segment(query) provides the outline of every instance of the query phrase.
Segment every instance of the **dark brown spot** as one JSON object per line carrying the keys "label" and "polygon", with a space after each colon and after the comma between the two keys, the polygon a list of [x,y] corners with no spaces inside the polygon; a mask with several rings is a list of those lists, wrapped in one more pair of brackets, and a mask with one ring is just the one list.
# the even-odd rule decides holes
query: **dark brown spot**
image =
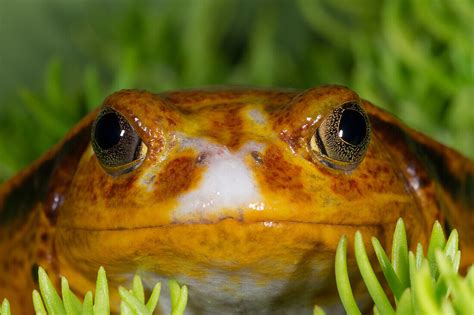
{"label": "dark brown spot", "polygon": [[41,259],[42,260],[46,259],[47,257],[47,252],[43,249],[39,249],[37,252],[37,257]]}
{"label": "dark brown spot", "polygon": [[202,168],[197,166],[196,161],[196,157],[192,156],[182,156],[170,161],[159,174],[155,183],[156,188],[155,191],[155,195],[158,200],[175,199],[178,195],[187,191],[194,185],[198,183],[201,177],[201,172]]}
{"label": "dark brown spot", "polygon": [[362,192],[357,181],[352,179],[344,179],[342,180],[335,180],[331,185],[331,190],[336,194],[343,196],[348,200],[352,200],[358,197],[362,196]]}
{"label": "dark brown spot", "polygon": [[121,199],[121,197],[125,196],[131,191],[133,191],[133,187],[137,179],[137,173],[133,172],[131,173],[123,175],[114,180],[112,185],[108,185],[104,183],[104,185],[99,185],[99,187],[103,187],[105,199],[106,198],[111,200],[116,198]]}
{"label": "dark brown spot", "polygon": [[48,233],[44,232],[43,232],[40,237],[42,242],[45,243],[49,240],[49,236]]}
{"label": "dark brown spot", "polygon": [[270,191],[277,192],[279,191],[290,194],[290,198],[296,201],[308,201],[311,199],[310,195],[305,192],[301,172],[301,168],[286,161],[281,151],[275,147],[269,147],[264,155],[263,162],[263,176],[264,184],[268,187]]}

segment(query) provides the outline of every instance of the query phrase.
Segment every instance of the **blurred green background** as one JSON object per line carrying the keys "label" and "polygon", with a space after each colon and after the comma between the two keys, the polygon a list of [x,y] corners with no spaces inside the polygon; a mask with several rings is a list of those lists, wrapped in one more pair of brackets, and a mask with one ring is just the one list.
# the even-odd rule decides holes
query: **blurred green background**
{"label": "blurred green background", "polygon": [[139,1],[70,1],[0,0],[0,183],[36,158],[64,135],[69,128],[111,92],[123,88],[144,88],[155,92],[199,86],[234,84],[280,87],[306,88],[329,83],[343,84],[355,90],[363,97],[389,110],[410,125],[474,158],[474,5],[472,0],[437,1],[433,0],[337,0],[262,1],[251,0]]}

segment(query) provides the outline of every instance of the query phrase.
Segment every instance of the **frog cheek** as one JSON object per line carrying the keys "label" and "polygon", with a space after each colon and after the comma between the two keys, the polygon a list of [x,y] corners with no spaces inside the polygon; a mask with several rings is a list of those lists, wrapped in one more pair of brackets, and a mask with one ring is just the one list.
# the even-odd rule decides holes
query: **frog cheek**
{"label": "frog cheek", "polygon": [[92,127],[91,140],[93,149],[100,164],[109,175],[116,176],[133,171],[142,164],[146,157],[148,149],[138,134],[128,121],[121,114],[114,110],[106,107],[98,115]]}

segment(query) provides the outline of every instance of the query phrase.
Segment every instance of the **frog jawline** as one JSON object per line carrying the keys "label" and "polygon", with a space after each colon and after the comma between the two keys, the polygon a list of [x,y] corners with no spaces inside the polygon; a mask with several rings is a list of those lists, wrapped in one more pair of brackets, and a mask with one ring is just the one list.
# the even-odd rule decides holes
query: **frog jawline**
{"label": "frog jawline", "polygon": [[285,224],[310,224],[316,226],[352,227],[361,230],[367,228],[372,228],[376,227],[383,228],[383,226],[395,224],[397,220],[393,221],[374,223],[342,223],[320,222],[285,220],[275,220],[253,221],[248,221],[237,219],[231,217],[227,217],[214,221],[202,222],[204,221],[196,222],[190,222],[170,223],[166,224],[145,226],[127,227],[95,228],[69,226],[58,227],[65,230],[78,230],[95,232],[116,231],[132,231],[152,229],[157,229],[178,226],[183,226],[190,225],[188,226],[205,225],[218,225],[224,222],[232,221],[233,222],[250,225],[261,224],[270,228]]}

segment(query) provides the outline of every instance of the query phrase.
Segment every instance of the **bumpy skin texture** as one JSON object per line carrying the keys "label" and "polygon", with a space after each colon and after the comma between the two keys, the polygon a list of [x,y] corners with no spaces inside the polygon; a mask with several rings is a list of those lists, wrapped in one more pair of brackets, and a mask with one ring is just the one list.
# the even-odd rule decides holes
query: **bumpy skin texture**
{"label": "bumpy skin texture", "polygon": [[[123,115],[136,131],[148,149],[145,161],[130,173],[112,177],[100,166],[90,144],[90,129],[97,112],[92,113],[81,122],[55,147],[40,160],[5,184],[0,191],[0,295],[9,297],[15,314],[31,312],[29,300],[36,283],[31,271],[38,265],[44,266],[51,276],[66,275],[75,291],[82,292],[95,286],[93,281],[100,264],[106,267],[111,287],[128,282],[136,270],[152,281],[173,278],[189,286],[189,312],[197,314],[252,313],[309,313],[314,302],[337,311],[333,266],[335,249],[341,234],[352,236],[357,229],[362,231],[367,241],[372,234],[388,247],[397,217],[404,217],[412,248],[417,240],[426,244],[433,222],[438,220],[458,229],[461,234],[464,266],[473,262],[474,169],[472,161],[408,128],[386,113],[360,98],[351,90],[338,86],[326,86],[303,91],[260,90],[256,89],[196,90],[153,94],[143,91],[125,90],[112,94],[102,103]],[[358,103],[367,111],[372,127],[371,140],[365,157],[358,167],[349,172],[333,169],[314,159],[308,149],[309,140],[322,120],[333,109],[349,101]],[[351,274],[356,275],[354,261],[349,259]]]}

